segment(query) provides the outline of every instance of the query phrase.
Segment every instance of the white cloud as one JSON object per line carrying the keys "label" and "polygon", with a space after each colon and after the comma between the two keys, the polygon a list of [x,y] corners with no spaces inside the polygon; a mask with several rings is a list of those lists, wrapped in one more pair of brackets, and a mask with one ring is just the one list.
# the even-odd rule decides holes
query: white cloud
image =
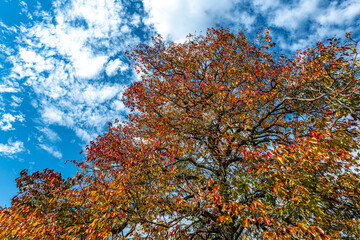
{"label": "white cloud", "polygon": [[52,147],[44,144],[39,144],[39,147],[46,151],[47,152],[52,155],[56,158],[61,159],[62,157],[62,153],[56,150]]}
{"label": "white cloud", "polygon": [[8,31],[12,32],[16,32],[17,30],[15,26],[12,26],[10,27],[5,24],[0,20],[0,27],[1,27]]}
{"label": "white cloud", "polygon": [[52,124],[56,123],[60,125],[63,125],[63,117],[64,113],[60,110],[53,106],[48,106],[50,107],[45,107],[42,112],[42,117],[45,122],[45,123]]}
{"label": "white cloud", "polygon": [[4,113],[6,114],[3,114],[0,120],[0,127],[2,131],[5,131],[14,130],[13,126],[12,128],[12,123],[16,121],[24,122],[24,117],[21,115],[13,115],[9,113]]}
{"label": "white cloud", "polygon": [[[13,53],[13,49],[5,45],[0,43],[0,52],[1,54],[10,55]],[[0,67],[3,68],[3,66]],[[1,24],[0,26],[1,28]]]}
{"label": "white cloud", "polygon": [[95,77],[100,73],[103,68],[104,65],[107,60],[107,56],[95,56],[89,52],[83,51],[73,58],[73,63],[75,67],[75,72],[76,72],[75,76],[82,78],[87,78],[89,79]]}
{"label": "white cloud", "polygon": [[[123,10],[123,6],[119,2],[112,0],[75,0],[77,1],[72,1],[70,6],[63,11],[65,16],[72,20],[76,20],[77,18],[81,18],[85,19],[90,29],[94,29],[95,37],[101,37],[104,35],[111,34],[118,31],[118,26],[123,22],[123,18],[125,14]],[[61,17],[60,13],[58,16]]]}
{"label": "white cloud", "polygon": [[36,128],[40,131],[43,132],[50,141],[53,142],[61,141],[61,139],[58,134],[54,131],[47,127],[42,127],[40,128]]}
{"label": "white cloud", "polygon": [[125,71],[129,69],[128,65],[125,64],[125,63],[118,59],[114,59],[116,60],[109,61],[106,67],[106,74],[109,76],[113,76],[119,72],[117,71],[121,71],[121,72]]}
{"label": "white cloud", "polygon": [[[148,17],[145,22],[150,25],[152,24],[158,33],[165,37],[175,41],[183,41],[186,35],[201,31],[205,32],[208,27],[213,26],[217,23],[225,23],[232,19],[234,13],[232,11],[235,7],[236,3],[241,2],[236,0],[224,0],[220,2],[217,0],[174,0],[170,1],[156,0],[143,0],[144,6],[148,13]],[[241,19],[237,19],[237,21],[242,21]]]}
{"label": "white cloud", "polygon": [[4,85],[0,85],[0,93],[13,92],[18,92],[18,89],[13,87]]}
{"label": "white cloud", "polygon": [[[42,120],[45,124],[53,124],[67,127],[74,130],[77,136],[86,141],[88,141],[90,136],[95,136],[100,133],[106,123],[120,117],[120,112],[119,105],[111,104],[114,102],[118,102],[121,98],[123,89],[123,85],[117,84],[118,85],[98,84],[80,84],[75,82],[72,89],[67,89],[66,95],[58,99],[56,103],[46,101],[42,101],[40,104]],[[89,134],[83,134],[88,130]],[[122,107],[126,108],[123,104]]]}
{"label": "white cloud", "polygon": [[19,107],[22,101],[22,98],[20,98],[16,96],[12,95],[12,97],[11,95],[12,101],[10,105],[13,107]]}
{"label": "white cloud", "polygon": [[140,15],[136,14],[134,14],[130,23],[136,27],[138,27],[141,22],[141,19]]}
{"label": "white cloud", "polygon": [[24,151],[24,146],[23,142],[19,141],[12,142],[9,139],[8,144],[0,144],[0,155],[5,155],[11,157],[15,154],[20,152]]}
{"label": "white cloud", "polygon": [[[251,5],[253,11],[263,19],[262,26],[268,26],[272,29],[276,29],[277,35],[272,35],[280,48],[293,51],[299,49],[303,49],[314,46],[317,41],[324,41],[333,36],[344,37],[346,32],[353,31],[357,32],[357,25],[356,18],[360,16],[360,3],[358,0],[322,2],[318,0],[307,0],[289,1],[285,2],[277,0],[254,0]],[[284,29],[286,34],[282,34]]]}
{"label": "white cloud", "polygon": [[279,0],[253,0],[252,2],[253,6],[254,4],[255,10],[260,10],[260,12],[265,12],[277,8],[279,6],[280,2]]}
{"label": "white cloud", "polygon": [[[120,117],[121,105],[112,103],[119,100],[123,89],[123,83],[103,80],[104,73],[113,78],[117,74],[123,75],[128,68],[126,64],[114,57],[121,57],[130,45],[139,44],[138,32],[134,33],[133,26],[140,24],[143,13],[137,12],[130,14],[126,12],[122,2],[117,0],[71,0],[64,3],[60,0],[53,3],[53,13],[36,12],[37,18],[42,17],[43,21],[35,22],[32,27],[20,26],[20,31],[22,37],[18,53],[9,58],[14,66],[9,77],[14,82],[25,83],[26,87],[31,87],[35,94],[35,98],[30,102],[39,112],[41,116],[41,122],[48,126],[55,125],[65,126],[72,130],[82,139],[86,141],[102,132],[106,123]],[[4,91],[9,91],[17,89],[4,86]],[[122,80],[126,82],[132,76],[128,76]],[[42,131],[46,136],[47,132]]]}
{"label": "white cloud", "polygon": [[[149,13],[145,19],[141,7],[135,8],[135,13],[126,12],[128,1],[110,0],[71,0],[67,1],[55,0],[52,8],[53,12],[40,12],[32,13],[39,21],[32,21],[33,26],[21,25],[17,28],[9,28],[0,21],[0,27],[17,34],[19,44],[18,55],[14,50],[0,44],[0,49],[5,49],[13,67],[12,72],[8,77],[9,81],[0,83],[0,92],[18,92],[25,89],[33,90],[31,103],[41,115],[40,124],[64,126],[74,131],[78,137],[86,141],[103,131],[106,122],[121,118],[120,113],[125,110],[121,97],[123,86],[131,80],[136,81],[137,75],[131,76],[127,65],[122,61],[125,50],[129,50],[128,46],[140,43],[140,37],[146,37],[149,32],[141,36],[142,23],[148,24],[143,30],[148,31],[150,26],[158,33],[172,40],[182,41],[188,33],[205,33],[206,29],[219,23],[223,26],[242,27],[249,33],[262,27],[275,26],[279,36],[284,29],[290,35],[274,38],[275,42],[280,42],[280,47],[287,49],[303,48],[331,34],[340,33],[348,28],[342,25],[332,29],[326,27],[335,24],[350,24],[360,12],[358,0],[343,1],[339,4],[331,4],[325,7],[316,0],[301,0],[288,3],[278,0],[203,0],[143,0],[144,9]],[[17,107],[15,101],[12,106]]]}
{"label": "white cloud", "polygon": [[[256,18],[257,17],[253,14],[252,14],[245,12],[238,11],[234,11],[232,15],[227,16],[227,18],[232,22],[237,24],[235,24],[235,28],[238,27],[242,28],[241,29],[251,31],[255,22]],[[233,29],[236,31],[240,30],[238,29]]]}
{"label": "white cloud", "polygon": [[[92,51],[90,46],[86,46],[86,42],[92,37],[90,33],[85,30],[72,27],[69,23],[67,24],[63,23],[64,26],[54,25],[39,24],[30,29],[24,29],[28,34],[29,37],[34,37],[41,42],[39,43],[48,48],[53,48],[52,50],[42,51],[35,51],[38,49],[20,49],[19,53],[21,58],[22,58],[25,69],[33,69],[35,73],[40,73],[47,70],[49,71],[54,69],[56,64],[59,64],[59,60],[54,58],[52,55],[58,53],[69,60],[72,64],[68,67],[72,68],[74,76],[89,79],[96,77],[102,71],[103,67],[107,60],[107,57],[102,54],[97,54]],[[21,72],[25,71],[23,67],[20,71]]]}
{"label": "white cloud", "polygon": [[111,107],[117,111],[120,111],[125,109],[124,103],[122,101],[118,100],[112,102],[112,106]]}
{"label": "white cloud", "polygon": [[77,136],[86,142],[88,142],[94,139],[95,139],[96,135],[97,134],[91,134],[87,131],[84,131],[86,130],[80,128],[76,128],[75,131]]}
{"label": "white cloud", "polygon": [[19,4],[21,8],[20,13],[20,14],[24,14],[25,15],[30,19],[32,20],[32,15],[29,13],[28,8],[28,4],[27,6],[26,2],[22,1],[21,0]]}
{"label": "white cloud", "polygon": [[96,102],[96,105],[101,104],[108,100],[112,99],[122,90],[120,86],[115,86],[117,85],[111,86],[107,86],[97,85],[99,86],[90,85],[82,92],[82,96],[87,105],[87,106],[92,105]]}
{"label": "white cloud", "polygon": [[332,4],[316,18],[319,23],[323,25],[336,24],[342,24],[346,23],[349,24],[356,17],[360,15],[360,1],[356,0],[350,0],[348,1],[344,1],[340,4],[335,4],[335,2]]}
{"label": "white cloud", "polygon": [[29,69],[33,69],[35,73],[41,73],[45,71],[48,71],[53,70],[54,66],[51,58],[50,60],[49,58],[45,60],[45,58],[39,54],[37,54],[34,50],[22,48],[20,48],[19,51],[19,56],[23,61],[26,65],[24,66]]}
{"label": "white cloud", "polygon": [[319,5],[319,0],[302,0],[297,4],[292,5],[294,6],[282,6],[277,9],[274,13],[274,18],[269,21],[276,26],[288,29],[296,29],[305,21],[316,16],[319,12],[318,3]]}

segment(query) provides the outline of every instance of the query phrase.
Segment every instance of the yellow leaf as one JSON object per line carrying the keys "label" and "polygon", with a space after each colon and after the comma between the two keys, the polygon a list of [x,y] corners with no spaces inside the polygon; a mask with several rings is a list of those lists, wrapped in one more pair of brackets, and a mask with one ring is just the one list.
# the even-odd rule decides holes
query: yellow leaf
{"label": "yellow leaf", "polygon": [[91,226],[95,226],[98,221],[99,221],[99,219],[95,219],[91,224]]}
{"label": "yellow leaf", "polygon": [[246,217],[243,222],[243,226],[245,229],[248,225],[248,220]]}

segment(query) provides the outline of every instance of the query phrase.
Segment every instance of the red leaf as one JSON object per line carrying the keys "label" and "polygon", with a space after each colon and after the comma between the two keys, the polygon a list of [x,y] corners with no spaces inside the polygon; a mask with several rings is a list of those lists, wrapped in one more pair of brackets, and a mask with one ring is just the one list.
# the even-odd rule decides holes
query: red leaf
{"label": "red leaf", "polygon": [[264,217],[264,221],[268,226],[270,223],[270,221],[268,217],[266,217],[268,216]]}

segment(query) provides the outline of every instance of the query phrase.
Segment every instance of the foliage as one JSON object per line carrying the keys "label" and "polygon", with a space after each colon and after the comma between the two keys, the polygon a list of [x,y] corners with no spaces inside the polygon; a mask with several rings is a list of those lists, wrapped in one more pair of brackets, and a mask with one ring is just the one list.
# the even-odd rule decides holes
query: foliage
{"label": "foliage", "polygon": [[85,161],[76,163],[81,172],[66,180],[49,169],[29,175],[24,170],[17,182],[21,194],[13,199],[12,207],[0,211],[0,237],[5,239],[141,239],[333,239],[360,238],[360,193],[359,156],[355,155],[359,148],[359,68],[356,46],[349,33],[344,43],[337,39],[329,39],[329,44],[319,42],[315,47],[288,57],[272,51],[274,45],[267,31],[259,35],[255,43],[250,42],[242,32],[235,34],[221,28],[207,30],[206,36],[190,36],[185,43],[166,43],[159,37],[153,38],[153,46],[139,45],[129,56],[130,62],[142,79],[133,83],[124,93],[124,102],[133,111],[124,122],[109,126],[109,130],[87,146]]}

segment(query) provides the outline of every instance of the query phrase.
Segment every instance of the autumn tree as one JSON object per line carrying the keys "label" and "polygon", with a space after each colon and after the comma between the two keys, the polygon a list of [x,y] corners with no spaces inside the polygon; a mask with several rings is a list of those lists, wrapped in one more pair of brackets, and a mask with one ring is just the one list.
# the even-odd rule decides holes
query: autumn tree
{"label": "autumn tree", "polygon": [[65,180],[55,173],[46,171],[36,183],[26,184],[40,177],[23,172],[19,182],[20,194],[9,209],[2,209],[0,216],[0,236],[40,239],[41,231],[52,239],[175,239],[360,239],[360,212],[359,137],[359,64],[357,58],[357,44],[348,33],[345,41],[330,38],[327,44],[320,42],[313,48],[288,56],[274,52],[274,45],[267,31],[259,36],[252,44],[241,31],[236,34],[222,28],[208,29],[206,36],[190,36],[185,43],[168,43],[155,36],[152,45],[140,45],[128,54],[130,63],[142,78],[129,86],[124,95],[124,102],[132,111],[124,122],[109,126],[109,130],[87,146],[85,160],[76,164],[81,171],[76,177]]}

